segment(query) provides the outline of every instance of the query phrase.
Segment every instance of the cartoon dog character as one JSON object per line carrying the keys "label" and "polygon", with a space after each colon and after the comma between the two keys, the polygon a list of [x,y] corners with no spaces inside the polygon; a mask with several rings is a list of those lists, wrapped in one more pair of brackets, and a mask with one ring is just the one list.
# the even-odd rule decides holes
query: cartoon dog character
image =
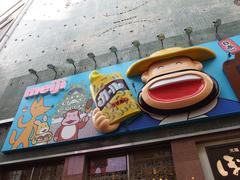
{"label": "cartoon dog character", "polygon": [[76,109],[71,109],[64,114],[64,118],[61,122],[61,126],[58,128],[54,134],[54,140],[57,142],[65,141],[74,140],[78,138],[78,131],[83,128],[84,128],[90,118],[89,117],[89,116],[83,113],[80,113],[80,111]]}
{"label": "cartoon dog character", "polygon": [[52,107],[44,105],[44,100],[41,96],[39,100],[35,99],[32,104],[30,108],[30,111],[32,118],[25,123],[23,123],[24,116],[22,116],[18,119],[18,123],[17,126],[19,129],[23,129],[19,136],[18,134],[17,136],[17,130],[13,130],[11,135],[10,136],[9,142],[12,146],[12,149],[15,149],[21,144],[24,148],[29,147],[29,138],[32,133],[32,132],[34,129],[34,122],[35,122],[37,117],[44,114],[52,108]]}
{"label": "cartoon dog character", "polygon": [[42,122],[38,120],[34,121],[34,127],[35,131],[32,137],[32,143],[33,145],[38,144],[38,145],[41,144],[46,144],[50,141],[52,140],[53,135],[51,131],[50,132],[50,128],[48,123],[48,119],[47,115],[44,115],[43,118],[43,122]]}

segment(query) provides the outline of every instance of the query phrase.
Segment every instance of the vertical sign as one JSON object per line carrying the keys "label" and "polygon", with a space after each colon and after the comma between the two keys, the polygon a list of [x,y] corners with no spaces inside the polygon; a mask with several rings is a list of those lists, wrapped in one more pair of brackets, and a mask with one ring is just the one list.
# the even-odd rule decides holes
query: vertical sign
{"label": "vertical sign", "polygon": [[219,145],[206,147],[206,150],[207,154],[212,170],[215,180],[239,180],[240,178],[240,142],[235,142],[235,143]]}

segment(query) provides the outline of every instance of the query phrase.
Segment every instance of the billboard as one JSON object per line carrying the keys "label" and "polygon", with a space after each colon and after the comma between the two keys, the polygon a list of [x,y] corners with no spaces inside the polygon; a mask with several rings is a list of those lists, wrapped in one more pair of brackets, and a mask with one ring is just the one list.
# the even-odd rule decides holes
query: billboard
{"label": "billboard", "polygon": [[[231,115],[236,113],[240,113],[240,105],[223,71],[223,64],[230,56],[219,46],[217,41],[199,45],[201,46],[184,49],[174,48],[159,52],[143,60],[135,60],[107,67],[96,69],[100,74],[107,75],[117,73],[121,76],[121,80],[114,79],[114,82],[125,84],[123,90],[129,91],[132,97],[141,109],[141,111],[131,116],[109,124],[103,123],[108,117],[102,115],[100,111],[96,111],[95,98],[100,97],[97,93],[92,97],[90,87],[93,83],[88,79],[92,72],[85,72],[64,78],[35,85],[27,88],[19,107],[2,149],[3,152],[8,152],[16,150],[44,146],[49,146],[53,144],[74,141],[86,141],[90,139],[98,138],[115,135],[126,134],[130,132],[157,129],[162,126],[205,120],[211,121],[212,118]],[[173,53],[177,56],[177,60],[165,61],[157,62],[159,58],[171,59]],[[116,108],[119,103],[128,103],[127,97],[113,104]],[[157,68],[161,74],[157,74],[157,82],[152,78]],[[240,36],[230,38],[240,44]],[[104,128],[113,127],[110,131],[104,131]],[[179,75],[168,74],[174,70]],[[168,77],[168,81],[162,79],[162,77]],[[103,83],[102,87],[106,89],[106,84]],[[146,94],[147,87],[151,92]],[[114,92],[109,88],[107,92]],[[187,59],[185,53],[189,53]],[[183,67],[192,67],[187,69]]]}

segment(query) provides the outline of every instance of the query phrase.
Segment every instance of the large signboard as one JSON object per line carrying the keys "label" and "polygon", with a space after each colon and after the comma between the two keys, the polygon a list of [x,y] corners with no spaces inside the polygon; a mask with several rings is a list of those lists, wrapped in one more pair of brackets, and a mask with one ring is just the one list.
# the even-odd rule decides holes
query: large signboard
{"label": "large signboard", "polygon": [[[212,43],[202,44],[200,48],[194,47],[185,49],[173,48],[153,54],[152,56],[140,61],[136,60],[96,70],[103,75],[107,75],[117,73],[117,77],[113,75],[107,83],[100,83],[99,87],[92,81],[90,82],[89,77],[93,72],[85,72],[72,76],[28,87],[20,104],[17,112],[2,149],[3,152],[54,144],[69,141],[86,141],[92,138],[98,138],[138,131],[153,129],[157,129],[161,126],[205,120],[211,121],[212,118],[231,115],[235,113],[240,113],[240,105],[222,69],[222,65],[226,61],[228,57],[227,53],[220,48],[217,42],[210,42]],[[110,115],[115,115],[115,113],[120,113],[119,118],[115,119],[108,124],[108,118],[101,104],[105,97],[107,109],[116,108]],[[124,114],[124,108],[127,112],[130,108],[135,108],[134,114]],[[231,39],[240,44],[240,36]],[[137,106],[129,104],[131,99],[132,104],[136,101]],[[97,110],[95,103],[97,101]],[[112,98],[116,98],[113,102]]]}
{"label": "large signboard", "polygon": [[206,149],[208,157],[212,170],[215,180],[236,180],[240,179],[240,142],[234,142],[236,143],[225,144],[206,147]]}

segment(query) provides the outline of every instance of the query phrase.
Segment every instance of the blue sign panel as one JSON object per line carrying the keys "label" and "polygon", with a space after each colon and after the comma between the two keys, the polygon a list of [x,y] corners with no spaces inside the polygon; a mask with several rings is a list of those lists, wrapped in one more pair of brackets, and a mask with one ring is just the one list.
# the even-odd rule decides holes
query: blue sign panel
{"label": "blue sign panel", "polygon": [[[95,107],[90,91],[90,85],[89,76],[91,72],[85,72],[72,76],[28,87],[20,104],[17,112],[2,149],[3,152],[36,147],[69,141],[86,141],[91,138],[102,137],[150,129],[168,125],[173,125],[177,123],[187,123],[191,121],[207,119],[207,118],[224,116],[240,112],[240,105],[222,69],[222,65],[228,58],[227,53],[220,48],[217,42],[212,42],[199,45],[208,48],[216,53],[217,57],[213,60],[207,60],[203,62],[203,71],[215,79],[218,83],[220,93],[218,97],[205,106],[195,110],[176,114],[170,114],[160,117],[155,117],[143,112],[122,122],[117,130],[113,132],[105,134],[100,133],[94,128],[92,120],[92,114]],[[142,89],[144,85],[140,76],[127,77],[126,72],[131,64],[135,63],[136,60],[99,69],[98,70],[101,74],[120,73],[129,88],[135,99],[137,99],[139,93]],[[240,45],[240,36],[230,38]]]}

